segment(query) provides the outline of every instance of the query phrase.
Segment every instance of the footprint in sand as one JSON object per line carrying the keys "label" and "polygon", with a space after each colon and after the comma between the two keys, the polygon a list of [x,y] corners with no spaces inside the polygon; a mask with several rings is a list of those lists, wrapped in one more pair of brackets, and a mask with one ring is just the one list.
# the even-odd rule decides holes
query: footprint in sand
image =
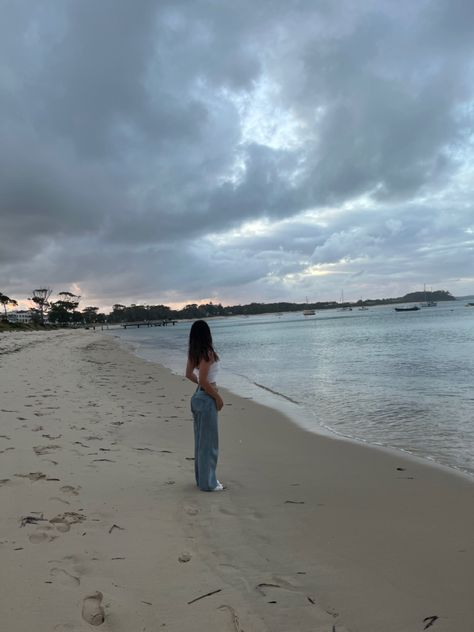
{"label": "footprint in sand", "polygon": [[185,509],[186,513],[191,516],[197,515],[199,512],[198,508],[194,506],[186,506]]}
{"label": "footprint in sand", "polygon": [[230,613],[231,621],[234,632],[245,632],[241,629],[239,618],[234,608],[226,604],[223,604],[217,608],[218,610]]}
{"label": "footprint in sand", "polygon": [[104,623],[105,619],[105,612],[102,605],[103,595],[101,592],[97,591],[83,598],[82,616],[85,621],[91,625],[98,626]]}
{"label": "footprint in sand", "polygon": [[58,531],[63,532],[68,532],[73,524],[79,523],[87,519],[83,515],[76,512],[67,511],[63,513],[56,516],[48,521],[55,526]]}
{"label": "footprint in sand", "polygon": [[220,506],[219,509],[220,513],[225,514],[223,515],[235,516],[236,514],[236,512],[229,508],[224,506]]}
{"label": "footprint in sand", "polygon": [[76,486],[76,487],[69,485],[65,485],[60,488],[60,491],[66,494],[73,495],[78,495],[81,488],[80,486]]}
{"label": "footprint in sand", "polygon": [[50,534],[50,527],[44,526],[46,527],[41,527],[33,533],[28,537],[29,541],[34,544],[38,544],[50,542],[54,540],[57,536]]}
{"label": "footprint in sand", "polygon": [[77,586],[80,584],[80,577],[75,576],[63,569],[55,567],[50,570],[50,575],[52,579],[56,581],[62,585]]}
{"label": "footprint in sand", "polygon": [[35,453],[39,456],[51,453],[51,452],[61,448],[62,446],[53,444],[55,445],[38,446],[34,446],[33,449]]}
{"label": "footprint in sand", "polygon": [[36,481],[40,480],[45,479],[47,478],[46,474],[44,474],[41,472],[31,472],[28,474],[15,474],[16,477],[25,478],[27,478],[32,481]]}
{"label": "footprint in sand", "polygon": [[178,561],[181,563],[186,563],[190,561],[192,556],[191,555],[191,554],[187,552],[182,552],[178,558]]}
{"label": "footprint in sand", "polygon": [[70,529],[70,525],[65,521],[58,519],[53,518],[51,521],[55,526],[58,531],[64,533],[68,532]]}

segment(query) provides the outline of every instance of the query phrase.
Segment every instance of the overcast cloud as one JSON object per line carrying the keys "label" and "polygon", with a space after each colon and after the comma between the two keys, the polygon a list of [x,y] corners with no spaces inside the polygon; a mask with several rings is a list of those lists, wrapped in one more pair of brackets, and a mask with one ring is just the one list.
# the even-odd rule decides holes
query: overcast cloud
{"label": "overcast cloud", "polygon": [[338,300],[342,289],[346,298],[393,296],[428,286],[460,295],[474,293],[473,123],[474,109],[474,5],[471,0],[376,1],[372,0],[238,0],[232,3],[209,0],[42,0],[0,0],[0,291],[20,300],[42,285],[81,293],[84,303],[108,308],[115,303],[178,304],[210,300],[228,303],[283,300]]}

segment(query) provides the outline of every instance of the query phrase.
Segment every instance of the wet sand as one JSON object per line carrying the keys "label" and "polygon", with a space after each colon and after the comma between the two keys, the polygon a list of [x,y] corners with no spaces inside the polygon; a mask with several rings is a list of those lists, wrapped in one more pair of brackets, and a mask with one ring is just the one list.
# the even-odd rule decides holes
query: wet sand
{"label": "wet sand", "polygon": [[0,333],[0,508],[1,512],[0,559],[2,629],[17,632],[33,629],[60,632],[84,630],[151,631],[261,632],[416,632],[426,629],[441,632],[467,630],[474,626],[474,483],[464,477],[402,455],[308,433],[277,412],[224,391],[225,406],[220,416],[220,459],[218,477],[228,488],[220,493],[201,493],[194,487],[192,422],[188,403],[194,385],[158,365],[148,363],[128,353],[108,334],[81,332]]}

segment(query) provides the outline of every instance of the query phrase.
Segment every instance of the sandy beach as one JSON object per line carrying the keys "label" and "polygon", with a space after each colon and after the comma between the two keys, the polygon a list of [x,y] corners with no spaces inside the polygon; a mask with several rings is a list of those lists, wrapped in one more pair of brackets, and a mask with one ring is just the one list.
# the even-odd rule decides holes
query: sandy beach
{"label": "sandy beach", "polygon": [[220,416],[220,459],[217,476],[228,488],[220,493],[200,493],[193,484],[193,435],[189,401],[194,385],[160,366],[139,359],[120,346],[113,336],[96,331],[0,333],[0,510],[1,629],[10,632],[71,632],[98,629],[119,632],[193,631],[220,632],[392,632],[458,632],[474,628],[474,481],[404,455],[305,432],[276,411],[224,391],[225,406]]}

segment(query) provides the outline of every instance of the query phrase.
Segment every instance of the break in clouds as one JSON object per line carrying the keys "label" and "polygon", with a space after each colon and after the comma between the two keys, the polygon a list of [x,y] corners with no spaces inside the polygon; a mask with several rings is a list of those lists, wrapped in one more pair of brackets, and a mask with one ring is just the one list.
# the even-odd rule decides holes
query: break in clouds
{"label": "break in clouds", "polygon": [[211,299],[228,303],[282,300],[338,300],[342,288],[346,298],[394,296],[429,285],[458,294],[472,293],[474,232],[473,187],[474,4],[469,0],[374,1],[289,0],[220,2],[208,0],[126,0],[0,0],[0,290],[15,298],[26,298],[34,288],[48,285],[58,291],[72,289],[92,304],[108,307],[117,302],[184,303]]}

